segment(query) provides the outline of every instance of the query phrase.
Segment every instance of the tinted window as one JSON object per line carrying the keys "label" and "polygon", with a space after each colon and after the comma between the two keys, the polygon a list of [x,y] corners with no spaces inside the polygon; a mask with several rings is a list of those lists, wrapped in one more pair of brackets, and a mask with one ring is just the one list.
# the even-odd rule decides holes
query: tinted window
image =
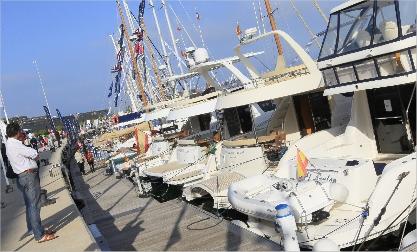
{"label": "tinted window", "polygon": [[377,1],[376,22],[374,37],[374,44],[392,40],[398,38],[398,28],[396,14],[394,1]]}
{"label": "tinted window", "polygon": [[364,47],[369,46],[371,41],[371,36],[373,24],[372,20],[373,10],[373,2],[367,2],[362,4],[361,4],[340,12],[340,19],[339,36],[337,49],[337,53],[341,53],[353,50]]}
{"label": "tinted window", "polygon": [[266,100],[268,101],[258,102],[258,104],[263,111],[266,112],[271,111],[276,109],[276,104],[271,101],[272,100]]}
{"label": "tinted window", "polygon": [[410,0],[412,1],[399,1],[399,7],[401,22],[402,35],[404,35],[417,32],[416,31],[416,1],[414,0]]}
{"label": "tinted window", "polygon": [[326,33],[322,48],[320,54],[320,58],[328,56],[334,54],[334,52],[336,44],[337,32],[337,14],[330,15],[330,19],[328,29]]}

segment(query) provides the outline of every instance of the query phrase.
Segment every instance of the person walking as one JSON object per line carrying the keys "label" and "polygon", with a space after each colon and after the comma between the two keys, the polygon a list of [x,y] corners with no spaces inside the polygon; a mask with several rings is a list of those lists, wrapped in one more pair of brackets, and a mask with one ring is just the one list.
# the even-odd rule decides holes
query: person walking
{"label": "person walking", "polygon": [[26,207],[26,218],[28,233],[33,232],[34,237],[39,243],[52,240],[58,237],[52,231],[46,230],[44,228],[41,224],[40,212],[41,204],[40,196],[41,192],[40,184],[36,174],[38,171],[36,161],[39,157],[37,151],[22,144],[22,139],[24,136],[21,128],[19,124],[15,122],[9,123],[6,128],[6,134],[8,138],[6,144],[6,153],[13,170],[18,176],[18,184],[22,191]]}
{"label": "person walking", "polygon": [[93,154],[91,150],[87,150],[86,155],[86,159],[88,164],[89,164],[91,172],[94,172],[95,171],[94,164],[94,158]]}
{"label": "person walking", "polygon": [[85,168],[85,164],[83,156],[82,158],[81,150],[77,150],[74,157],[75,157],[75,159],[82,175],[86,175]]}

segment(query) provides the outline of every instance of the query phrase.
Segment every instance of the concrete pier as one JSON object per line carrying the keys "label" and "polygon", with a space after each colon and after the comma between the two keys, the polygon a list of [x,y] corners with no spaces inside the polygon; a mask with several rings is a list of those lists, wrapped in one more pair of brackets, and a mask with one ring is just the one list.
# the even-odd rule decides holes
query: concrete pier
{"label": "concrete pier", "polygon": [[56,198],[56,203],[48,206],[42,207],[41,212],[41,217],[43,226],[57,232],[58,238],[54,240],[38,244],[32,235],[25,235],[26,231],[26,226],[25,207],[22,193],[17,187],[15,181],[11,181],[13,188],[13,192],[5,193],[5,182],[3,176],[1,183],[1,200],[5,203],[5,207],[1,209],[1,251],[15,251],[19,250],[32,251],[85,251],[98,250],[98,246],[93,236],[76,206],[72,198],[63,178],[59,167],[54,169],[51,177],[49,171],[52,165],[61,164],[61,148],[53,152],[46,151],[40,153],[41,159],[49,159],[50,165],[40,167],[40,174],[41,186],[48,191],[48,198]]}

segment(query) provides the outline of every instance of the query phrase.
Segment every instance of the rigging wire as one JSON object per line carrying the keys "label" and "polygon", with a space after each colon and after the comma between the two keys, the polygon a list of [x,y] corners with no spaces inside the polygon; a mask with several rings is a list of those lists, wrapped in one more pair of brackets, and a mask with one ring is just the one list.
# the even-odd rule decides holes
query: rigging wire
{"label": "rigging wire", "polygon": [[189,14],[186,10],[181,0],[177,1],[179,2],[182,8],[186,15],[186,16],[194,29],[197,34],[198,32],[198,30],[195,25],[192,19]]}
{"label": "rigging wire", "polygon": [[329,21],[327,17],[324,13],[319,4],[317,0],[312,0],[314,6],[318,11],[324,20],[324,21],[327,26],[328,21]]}
{"label": "rigging wire", "polygon": [[[165,58],[158,49],[153,42],[149,35],[147,35],[147,37],[151,44],[154,49],[155,49],[159,56],[162,60],[165,65],[167,65],[167,62]],[[184,90],[185,90],[184,86],[182,84],[179,80],[175,80],[180,87]],[[132,15],[137,24],[139,24],[138,20],[136,18],[133,14],[132,12]]]}
{"label": "rigging wire", "polygon": [[316,43],[316,46],[320,49],[321,46],[318,40],[316,35],[312,30],[311,28],[307,23],[303,17],[300,12],[297,8],[294,3],[294,0],[290,0],[291,5],[294,10],[295,11],[297,16],[303,24],[312,37]]}
{"label": "rigging wire", "polygon": [[185,30],[184,31],[186,34],[188,38],[193,45],[194,47],[198,47],[196,45],[189,34],[187,30],[181,21],[178,17],[176,13],[172,7],[173,6],[169,5],[170,10],[171,10],[175,17],[177,22],[178,22],[181,28]]}
{"label": "rigging wire", "polygon": [[252,56],[257,60],[259,61],[257,62],[260,62],[268,71],[272,71],[271,70],[268,66],[264,64],[265,63],[256,56]]}
{"label": "rigging wire", "polygon": [[262,11],[261,4],[260,0],[258,0],[258,2],[259,14],[263,29],[263,33],[266,33],[265,23],[263,18],[264,18],[262,14]]}
{"label": "rigging wire", "polygon": [[[399,244],[398,251],[400,251],[401,246],[403,242],[403,240],[405,233],[406,227],[407,225],[405,224],[402,232],[401,239]],[[415,185],[413,193],[412,198],[415,198],[416,189],[417,189]],[[412,210],[408,213],[406,218],[408,219],[410,215],[412,212],[413,208],[410,209]]]}
{"label": "rigging wire", "polygon": [[257,13],[255,5],[255,0],[253,0],[252,3],[253,8],[255,17],[256,19],[256,26],[258,31],[258,35],[262,34],[261,33],[261,30],[259,24]]}
{"label": "rigging wire", "polygon": [[[397,191],[399,186],[403,180],[409,173],[404,172],[399,175],[397,184],[382,208],[381,209],[377,217],[375,218],[370,227],[365,234],[364,240],[358,248],[358,250],[361,250],[362,247],[374,228],[374,227],[378,225],[382,217],[385,213],[386,212],[386,208],[391,201],[392,198]],[[407,207],[403,212],[407,210],[409,208]],[[400,215],[394,220],[394,221],[400,217]],[[388,228],[389,226],[383,231],[385,232]],[[354,247],[353,249],[355,249],[356,243]],[[392,223],[389,225],[392,225],[393,221]]]}
{"label": "rigging wire", "polygon": [[[208,46],[207,48],[203,37],[203,36],[199,20],[197,23],[197,25],[201,41],[203,48],[204,48],[208,49],[206,50],[209,51],[208,48]],[[195,13],[198,14],[197,9],[196,7],[195,9]]]}

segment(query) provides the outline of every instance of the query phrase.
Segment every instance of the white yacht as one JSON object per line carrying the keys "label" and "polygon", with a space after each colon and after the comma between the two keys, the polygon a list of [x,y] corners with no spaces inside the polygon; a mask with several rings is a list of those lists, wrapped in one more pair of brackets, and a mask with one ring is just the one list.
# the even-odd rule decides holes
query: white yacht
{"label": "white yacht", "polygon": [[[329,99],[323,96],[324,83],[322,81],[322,76],[316,64],[306,52],[289,35],[282,31],[273,31],[241,42],[235,50],[248,71],[253,73],[251,85],[244,89],[231,93],[226,93],[218,98],[217,109],[224,111],[225,117],[228,110],[234,106],[247,106],[253,103],[265,103],[273,99],[277,105],[275,112],[267,123],[267,129],[264,133],[238,140],[224,140],[220,150],[216,152],[215,160],[210,167],[187,169],[175,176],[165,176],[164,181],[169,184],[187,186],[182,195],[189,200],[209,195],[214,201],[214,208],[226,208],[230,207],[227,197],[229,185],[245,178],[261,174],[270,174],[275,172],[277,165],[286,149],[303,136],[332,127],[346,126],[350,113],[349,109],[351,98],[340,95],[336,95]],[[262,74],[258,74],[251,62],[240,53],[242,47],[271,37],[278,34],[291,48],[297,55],[301,62],[300,66],[280,67],[278,59],[274,70]],[[227,119],[224,127],[226,132],[234,131]],[[240,71],[236,76],[244,76]],[[234,73],[239,70],[233,69]]]}
{"label": "white yacht", "polygon": [[[191,133],[183,141],[179,141],[168,162],[164,164],[147,168],[143,172],[147,177],[159,178],[178,175],[183,171],[189,171],[195,169],[200,170],[211,164],[212,154],[207,152],[208,143],[204,139],[211,139],[213,134],[219,131],[219,120],[217,119],[216,106],[219,98],[222,94],[221,90],[222,86],[213,80],[209,72],[222,67],[230,68],[232,64],[241,60],[237,56],[215,61],[208,61],[208,56],[202,53],[198,50],[188,49],[188,61],[191,73],[184,75],[184,78],[198,74],[204,78],[211,92],[188,100],[177,102],[164,109],[160,116],[164,116],[166,121],[188,121],[184,125],[183,130]],[[270,100],[265,102],[242,106],[235,108],[230,108],[227,112],[225,118],[225,122],[231,125],[223,135],[226,139],[245,135],[258,134],[264,134],[267,124],[275,110],[276,106]],[[260,53],[248,53],[243,56],[250,58]],[[217,144],[219,151],[222,144]]]}
{"label": "white yacht", "polygon": [[416,83],[416,1],[374,1],[352,0],[332,9],[328,26],[319,57],[318,65],[323,74],[326,87],[324,95],[344,94],[353,96],[350,119],[347,127],[339,127],[321,131],[300,139],[285,154],[275,174],[254,176],[232,184],[229,189],[228,198],[233,208],[249,216],[247,223],[235,221],[239,225],[283,243],[286,250],[296,250],[300,247],[312,248],[317,243],[334,244],[333,248],[343,248],[364,249],[364,242],[398,230],[402,224],[414,218],[408,218],[415,208],[416,192],[416,155],[415,151],[416,131]]}

